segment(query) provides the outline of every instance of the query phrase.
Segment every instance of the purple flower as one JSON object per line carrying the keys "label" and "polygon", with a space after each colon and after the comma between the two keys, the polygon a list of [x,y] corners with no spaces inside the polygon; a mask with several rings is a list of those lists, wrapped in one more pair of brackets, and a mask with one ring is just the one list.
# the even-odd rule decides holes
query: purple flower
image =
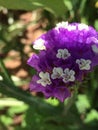
{"label": "purple flower", "polygon": [[84,75],[91,71],[97,64],[98,66],[98,34],[94,28],[90,26],[88,26],[84,24],[76,23],[69,24],[68,22],[62,22],[56,25],[56,27],[44,34],[34,42],[34,46],[33,47],[40,50],[39,54],[33,54],[33,55],[28,61],[29,65],[37,70],[37,74],[33,76],[32,80],[30,84],[30,89],[31,91],[42,92],[45,96],[46,98],[53,97],[57,98],[62,102],[67,98],[71,96],[71,87],[75,88],[74,87],[76,83],[76,81],[81,82],[84,76]]}

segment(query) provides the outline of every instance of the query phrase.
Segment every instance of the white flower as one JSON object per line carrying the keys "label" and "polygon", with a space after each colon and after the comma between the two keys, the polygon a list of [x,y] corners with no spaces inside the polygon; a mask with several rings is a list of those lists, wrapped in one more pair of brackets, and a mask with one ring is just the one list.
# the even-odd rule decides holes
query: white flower
{"label": "white flower", "polygon": [[72,25],[68,25],[66,29],[70,30],[68,31],[76,30],[76,26]]}
{"label": "white flower", "polygon": [[52,79],[60,78],[61,77],[63,73],[63,69],[60,67],[54,67],[53,70],[53,72],[51,76]]}
{"label": "white flower", "polygon": [[98,46],[94,45],[92,45],[92,48],[93,52],[98,53]]}
{"label": "white flower", "polygon": [[57,58],[60,58],[65,60],[66,59],[70,56],[72,55],[67,51],[69,50],[65,49],[58,49],[58,51],[56,55]]}
{"label": "white flower", "polygon": [[55,27],[58,31],[59,28],[64,28],[70,31],[75,30],[76,30],[76,26],[72,25],[69,25],[68,22],[61,22],[55,25],[57,26]]}
{"label": "white flower", "polygon": [[82,70],[89,70],[90,68],[91,60],[87,60],[80,58],[82,59],[77,59],[76,62],[79,66],[79,69]]}
{"label": "white flower", "polygon": [[[68,30],[69,31],[76,30],[77,29],[76,25],[71,25],[67,23],[69,22],[61,22],[55,25],[57,26],[55,27],[58,31],[59,28],[64,28]],[[86,30],[90,29],[89,28],[89,26],[83,23],[79,24],[78,25],[78,30],[80,30],[80,31],[85,29]]]}
{"label": "white flower", "polygon": [[40,38],[41,39],[36,40],[34,43],[33,48],[37,50],[45,50],[46,48],[44,44],[45,41],[44,40]]}
{"label": "white flower", "polygon": [[40,79],[36,82],[38,83],[45,87],[46,85],[50,85],[51,83],[51,81],[49,73],[47,72],[43,73],[45,72],[41,72],[40,71],[39,76],[41,79]]}
{"label": "white flower", "polygon": [[61,22],[57,24],[56,25],[56,29],[60,28],[64,28],[68,26],[68,22],[62,22],[64,21]]}
{"label": "white flower", "polygon": [[70,68],[66,68],[64,71],[63,76],[62,74],[63,82],[68,83],[66,82],[72,81],[72,83],[75,79],[75,75],[74,77],[75,74],[75,71],[71,70],[68,69]]}
{"label": "white flower", "polygon": [[87,25],[83,23],[79,24],[78,25],[78,30],[80,30],[80,31],[85,29],[86,30],[90,29],[89,28],[88,25]]}

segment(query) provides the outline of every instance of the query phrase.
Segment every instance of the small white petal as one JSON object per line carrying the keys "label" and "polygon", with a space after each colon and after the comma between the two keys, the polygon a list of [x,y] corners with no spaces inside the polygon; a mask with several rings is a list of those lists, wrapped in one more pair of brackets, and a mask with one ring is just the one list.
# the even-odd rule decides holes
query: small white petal
{"label": "small white petal", "polygon": [[92,45],[92,48],[93,52],[98,53],[98,46],[94,45]]}
{"label": "small white petal", "polygon": [[82,59],[77,59],[76,62],[79,66],[79,69],[82,70],[89,70],[90,68],[91,60],[87,60],[80,58]]}
{"label": "small white petal", "polygon": [[60,78],[61,77],[63,73],[63,69],[60,67],[54,67],[53,70],[53,72],[51,76],[52,79]]}
{"label": "small white petal", "polygon": [[69,68],[66,68],[64,71],[65,74],[69,73]]}
{"label": "small white petal", "polygon": [[[70,31],[75,30],[76,30],[76,25],[69,25],[68,22],[61,22],[55,25],[57,26],[55,27],[56,29],[63,28],[64,28]],[[78,25],[78,30],[80,30],[80,31],[85,29],[86,30],[90,29],[89,28],[88,25],[87,25],[83,23],[79,24]]]}
{"label": "small white petal", "polygon": [[55,25],[57,26],[54,28],[58,30],[60,28],[64,28],[70,31],[75,30],[76,30],[76,26],[72,25],[69,25],[68,22],[61,22]]}
{"label": "small white petal", "polygon": [[68,26],[68,22],[62,22],[64,21],[61,22],[57,24],[56,25],[56,29],[64,27],[62,28],[64,28]]}
{"label": "small white petal", "polygon": [[33,47],[34,49],[39,50],[45,50],[46,49],[45,44],[44,46],[45,41],[41,39],[39,39],[35,41]]}
{"label": "small white petal", "polygon": [[67,51],[69,50],[65,49],[58,49],[58,51],[56,55],[57,58],[60,58],[65,60],[66,59],[70,56],[72,55]]}
{"label": "small white petal", "polygon": [[88,30],[89,29],[88,25],[81,23],[82,24],[78,24],[78,30],[81,30],[79,31],[86,29],[84,30]]}
{"label": "small white petal", "polygon": [[66,82],[71,82],[75,81],[75,77],[74,74],[75,76],[75,71],[71,70],[68,69],[70,68],[66,68],[64,71],[63,76],[62,74],[63,80],[63,82],[68,83]]}
{"label": "small white petal", "polygon": [[70,31],[76,30],[76,26],[72,25],[68,25],[67,29]]}
{"label": "small white petal", "polygon": [[47,72],[43,73],[45,72],[40,72],[39,75],[40,79],[36,82],[38,83],[45,87],[46,85],[50,85],[51,83],[51,81],[49,73]]}

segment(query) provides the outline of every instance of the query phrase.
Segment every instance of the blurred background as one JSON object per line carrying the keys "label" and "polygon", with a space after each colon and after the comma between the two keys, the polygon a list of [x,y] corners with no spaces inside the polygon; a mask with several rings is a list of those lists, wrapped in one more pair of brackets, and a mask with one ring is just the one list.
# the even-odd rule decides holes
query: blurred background
{"label": "blurred background", "polygon": [[81,22],[93,26],[98,31],[98,0],[41,0],[43,1],[37,0],[14,0],[16,1],[11,0],[5,1],[7,0],[0,0],[0,130],[61,130],[94,130],[98,129],[98,67],[96,67],[94,71],[87,76],[85,80],[81,83],[79,88],[77,97],[75,99],[73,104],[66,99],[64,103],[60,103],[57,99],[48,99],[47,101],[41,93],[31,93],[29,90],[29,84],[31,79],[35,72],[31,67],[27,65],[27,60],[33,53],[37,53],[32,47],[32,43],[40,36],[55,26],[55,24],[61,21],[76,22]]}

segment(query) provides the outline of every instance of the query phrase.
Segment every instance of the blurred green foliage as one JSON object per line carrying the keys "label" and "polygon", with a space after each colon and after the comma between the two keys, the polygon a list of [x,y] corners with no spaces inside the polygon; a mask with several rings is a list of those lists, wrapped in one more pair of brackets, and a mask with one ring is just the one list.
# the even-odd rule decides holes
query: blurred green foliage
{"label": "blurred green foliage", "polygon": [[[48,19],[50,23],[50,28],[58,22],[62,20],[72,22],[81,22],[85,23],[94,27],[98,30],[98,0],[41,0],[4,0],[0,0],[0,130],[51,130],[84,130],[94,130],[98,129],[98,67],[96,67],[94,71],[88,75],[87,79],[84,80],[80,85],[78,93],[76,98],[72,106],[68,109],[68,104],[69,100],[62,103],[55,99],[51,99],[45,100],[41,95],[35,96],[31,95],[30,92],[22,90],[20,86],[25,84],[30,81],[31,75],[36,72],[29,67],[25,66],[28,55],[24,53],[24,45],[18,40],[22,36],[26,26],[21,26],[19,22],[14,18],[14,14],[20,10],[30,11],[41,8],[44,10],[44,14]],[[18,82],[13,76],[10,70],[7,69],[3,63],[5,61],[10,59],[6,55],[13,49],[19,52],[22,65],[29,73],[28,78],[24,79],[19,78]],[[3,17],[1,16],[3,12]],[[51,23],[52,19],[54,21]],[[31,45],[30,46],[32,49]]]}

